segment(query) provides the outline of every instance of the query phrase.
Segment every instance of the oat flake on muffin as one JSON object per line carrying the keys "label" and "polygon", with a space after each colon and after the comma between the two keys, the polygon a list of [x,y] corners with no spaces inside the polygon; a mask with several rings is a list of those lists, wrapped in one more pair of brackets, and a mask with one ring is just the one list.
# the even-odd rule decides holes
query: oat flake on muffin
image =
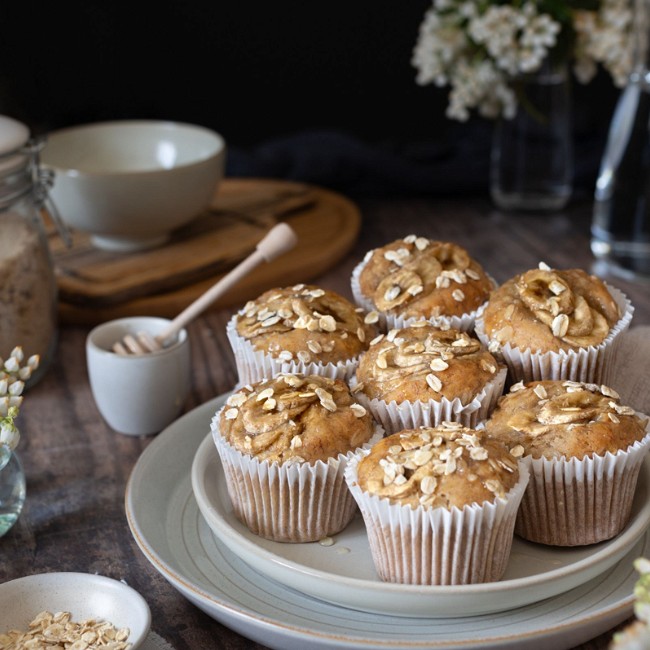
{"label": "oat flake on muffin", "polygon": [[494,501],[498,497],[502,498],[517,483],[519,476],[517,460],[506,450],[502,443],[489,438],[482,432],[464,427],[457,423],[445,422],[437,427],[424,427],[395,433],[374,445],[370,452],[359,462],[357,481],[362,490],[401,505],[451,508]]}
{"label": "oat flake on muffin", "polygon": [[501,400],[485,425],[489,434],[503,441],[514,455],[521,456],[530,468],[530,480],[521,504],[515,530],[517,534],[530,541],[559,546],[573,546],[591,544],[610,539],[622,531],[629,519],[640,469],[650,447],[650,433],[647,419],[637,415],[633,409],[623,404],[614,390],[604,385],[560,380],[547,380],[515,384]]}
{"label": "oat flake on muffin", "polygon": [[493,355],[484,348],[478,339],[458,330],[442,330],[421,321],[403,329],[393,329],[385,336],[381,335],[372,341],[368,351],[362,356],[356,375],[360,383],[356,388],[368,397],[397,402],[446,398],[450,400],[457,398],[465,405],[498,373],[499,365]]}
{"label": "oat flake on muffin", "polygon": [[610,383],[612,373],[612,360],[621,335],[629,326],[635,309],[623,293],[580,269],[556,270],[541,262],[539,267],[515,276],[493,291],[487,304],[478,311],[475,323],[475,331],[480,340],[508,365],[510,382],[558,379],[596,383]]}
{"label": "oat flake on muffin", "polygon": [[220,417],[220,434],[232,447],[261,461],[276,462],[302,462],[313,463],[319,460],[325,461],[360,447],[373,435],[374,422],[365,408],[354,399],[347,385],[341,380],[333,380],[325,377],[282,374],[252,386],[246,386],[229,396]]}
{"label": "oat flake on muffin", "polygon": [[253,533],[278,542],[313,542],[340,532],[351,520],[356,510],[356,505],[347,487],[344,475],[345,467],[354,452],[372,444],[383,436],[383,429],[375,424],[368,412],[354,400],[347,385],[342,381],[314,375],[304,376],[283,374],[244,388],[230,396],[225,405],[212,419],[211,432],[223,466],[228,492],[235,514]]}
{"label": "oat flake on muffin", "polygon": [[436,427],[422,427],[398,432],[374,444],[369,451],[359,451],[346,467],[345,478],[364,518],[373,561],[379,577],[385,581],[413,584],[459,585],[499,580],[506,568],[512,543],[517,510],[528,479],[528,470],[513,457],[502,444],[489,438],[484,432],[445,422]]}
{"label": "oat flake on muffin", "polygon": [[582,458],[595,455],[614,454],[620,450],[624,450],[645,437],[647,424],[631,407],[621,404],[618,394],[610,387],[588,383],[557,380],[548,380],[527,383],[519,382],[511,387],[509,393],[502,398],[486,425],[487,432],[503,441],[517,455],[529,455],[535,458]]}
{"label": "oat flake on muffin", "polygon": [[346,377],[353,371],[360,353],[364,351],[376,333],[372,318],[338,293],[312,285],[299,284],[291,287],[272,289],[246,304],[230,321],[227,331],[235,355],[241,382],[248,383],[282,372],[299,372],[305,374],[326,374],[332,377]]}
{"label": "oat flake on muffin", "polygon": [[410,235],[368,253],[353,277],[353,292],[358,302],[368,310],[375,309],[387,318],[389,327],[400,326],[413,319],[424,319],[429,320],[459,318],[472,313],[486,301],[493,284],[479,263],[471,257],[465,249],[454,243],[430,240],[426,238]]}
{"label": "oat flake on muffin", "polygon": [[445,420],[457,421],[466,426],[475,426],[487,417],[503,390],[506,371],[475,337],[456,329],[439,329],[424,320],[404,328],[391,330],[387,335],[380,335],[372,341],[368,350],[362,356],[351,386],[361,402],[366,405],[389,433],[417,426],[434,426]]}
{"label": "oat flake on muffin", "polygon": [[486,335],[501,345],[508,343],[517,348],[543,352],[575,349],[602,343],[621,316],[621,310],[602,280],[580,269],[554,270],[542,263],[539,268],[527,271],[510,279],[493,292],[482,315]]}

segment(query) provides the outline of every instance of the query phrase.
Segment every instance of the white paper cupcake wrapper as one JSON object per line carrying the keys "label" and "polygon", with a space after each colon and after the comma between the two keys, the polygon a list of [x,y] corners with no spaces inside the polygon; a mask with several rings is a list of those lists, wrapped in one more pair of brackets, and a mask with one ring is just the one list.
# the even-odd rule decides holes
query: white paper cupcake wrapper
{"label": "white paper cupcake wrapper", "polygon": [[[367,312],[376,311],[379,317],[378,325],[379,329],[385,332],[391,329],[401,329],[419,321],[424,320],[441,329],[456,329],[466,332],[473,332],[475,320],[478,310],[459,316],[449,316],[431,317],[426,319],[414,317],[408,318],[398,315],[381,312],[375,306],[362,292],[360,287],[359,278],[366,261],[364,260],[354,268],[351,278],[351,290],[355,303]],[[494,287],[497,284],[493,281]]]}
{"label": "white paper cupcake wrapper", "polygon": [[411,584],[456,585],[497,581],[503,576],[509,559],[517,510],[528,481],[528,468],[520,463],[520,479],[504,498],[497,498],[494,503],[487,502],[459,508],[414,508],[396,504],[363,491],[357,484],[357,464],[368,451],[356,454],[346,467],[345,478],[364,518],[372,556],[377,572],[383,581]]}
{"label": "white paper cupcake wrapper", "polygon": [[301,362],[297,360],[285,361],[275,358],[265,352],[256,350],[250,342],[236,333],[236,321],[237,315],[234,315],[227,324],[226,331],[234,355],[239,378],[239,386],[258,382],[264,379],[269,379],[281,373],[297,373],[307,375],[313,374],[333,379],[340,379],[347,381],[355,373],[359,360],[359,356],[339,363]]}
{"label": "white paper cupcake wrapper", "polygon": [[[382,425],[388,435],[405,429],[416,428],[423,426],[434,427],[445,421],[458,422],[467,427],[474,428],[480,423],[488,419],[498,400],[502,396],[507,373],[507,368],[501,368],[493,380],[487,384],[481,392],[471,401],[467,404],[463,405],[460,399],[449,400],[443,397],[439,401],[433,400],[426,402],[421,401],[387,402],[375,398],[370,400],[362,391],[354,393],[358,400]],[[357,385],[356,377],[350,380],[351,389]]]}
{"label": "white paper cupcake wrapper", "polygon": [[650,424],[646,436],[625,450],[585,459],[567,458],[552,459],[527,457],[524,461],[530,468],[530,480],[521,504],[515,530],[518,535],[528,540],[549,545],[566,546],[586,545],[610,539],[619,533],[628,523],[640,469],[650,446]]}
{"label": "white paper cupcake wrapper", "polygon": [[613,326],[605,340],[597,346],[590,346],[576,350],[540,353],[520,349],[507,344],[501,346],[495,351],[493,346],[498,344],[486,335],[483,321],[484,305],[479,309],[475,324],[475,334],[496,356],[501,356],[508,367],[510,381],[514,383],[520,380],[526,382],[538,380],[558,379],[601,384],[607,384],[610,378],[609,369],[618,344],[619,335],[629,328],[634,309],[627,297],[619,289],[606,285],[609,291],[621,310],[622,315],[618,322]]}
{"label": "white paper cupcake wrapper", "polygon": [[[314,464],[302,463],[269,463],[241,453],[229,444],[219,433],[219,411],[211,421],[211,433],[221,459],[226,479],[228,492],[236,515],[253,533],[278,542],[313,542],[340,532],[351,520],[357,508],[345,482],[344,470],[354,451],[331,458],[326,462],[318,461]],[[377,424],[373,436],[361,449],[368,449],[383,437],[383,429]]]}

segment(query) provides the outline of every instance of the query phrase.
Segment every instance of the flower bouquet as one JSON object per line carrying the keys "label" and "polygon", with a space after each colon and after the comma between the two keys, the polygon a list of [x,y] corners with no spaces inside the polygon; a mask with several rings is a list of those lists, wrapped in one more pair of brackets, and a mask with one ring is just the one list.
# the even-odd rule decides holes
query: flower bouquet
{"label": "flower bouquet", "polygon": [[615,84],[620,87],[625,84],[631,66],[633,9],[630,0],[433,0],[422,21],[411,61],[417,71],[416,82],[421,85],[434,84],[439,87],[450,86],[447,117],[462,121],[468,120],[473,109],[485,117],[514,117],[521,98],[516,82],[521,76],[539,71],[545,63],[571,63],[578,82],[587,83],[595,76],[599,63],[609,72]]}

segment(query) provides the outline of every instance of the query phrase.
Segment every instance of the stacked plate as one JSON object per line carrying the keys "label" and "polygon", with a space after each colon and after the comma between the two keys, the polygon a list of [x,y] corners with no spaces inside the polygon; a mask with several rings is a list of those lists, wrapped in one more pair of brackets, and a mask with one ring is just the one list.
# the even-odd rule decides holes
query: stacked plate
{"label": "stacked plate", "polygon": [[225,401],[224,395],[192,411],[167,428],[145,450],[132,473],[126,494],[127,517],[137,543],[156,569],[187,598],[212,617],[245,636],[273,648],[408,648],[547,647],[552,639],[555,649],[568,648],[610,629],[631,614],[633,585],[637,578],[631,562],[638,556],[650,554],[650,461],[643,467],[629,525],[617,538],[593,546],[574,548],[551,548],[515,539],[507,572],[501,582],[463,586],[419,586],[382,583],[375,574],[362,519],[358,516],[331,544],[279,544],[254,535],[234,517],[220,462],[209,433],[210,418]]}

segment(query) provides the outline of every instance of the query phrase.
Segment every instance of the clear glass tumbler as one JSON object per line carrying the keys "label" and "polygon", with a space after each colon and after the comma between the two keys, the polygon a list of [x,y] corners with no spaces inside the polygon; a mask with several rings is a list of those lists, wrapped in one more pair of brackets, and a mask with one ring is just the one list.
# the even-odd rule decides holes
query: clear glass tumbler
{"label": "clear glass tumbler", "polygon": [[535,73],[523,76],[516,82],[515,88],[518,98],[518,108],[515,116],[510,119],[500,118],[496,121],[493,136],[490,165],[490,194],[495,205],[504,210],[549,211],[562,209],[568,202],[572,194],[573,176],[573,144],[571,127],[570,74],[566,64],[552,66],[548,64]]}

